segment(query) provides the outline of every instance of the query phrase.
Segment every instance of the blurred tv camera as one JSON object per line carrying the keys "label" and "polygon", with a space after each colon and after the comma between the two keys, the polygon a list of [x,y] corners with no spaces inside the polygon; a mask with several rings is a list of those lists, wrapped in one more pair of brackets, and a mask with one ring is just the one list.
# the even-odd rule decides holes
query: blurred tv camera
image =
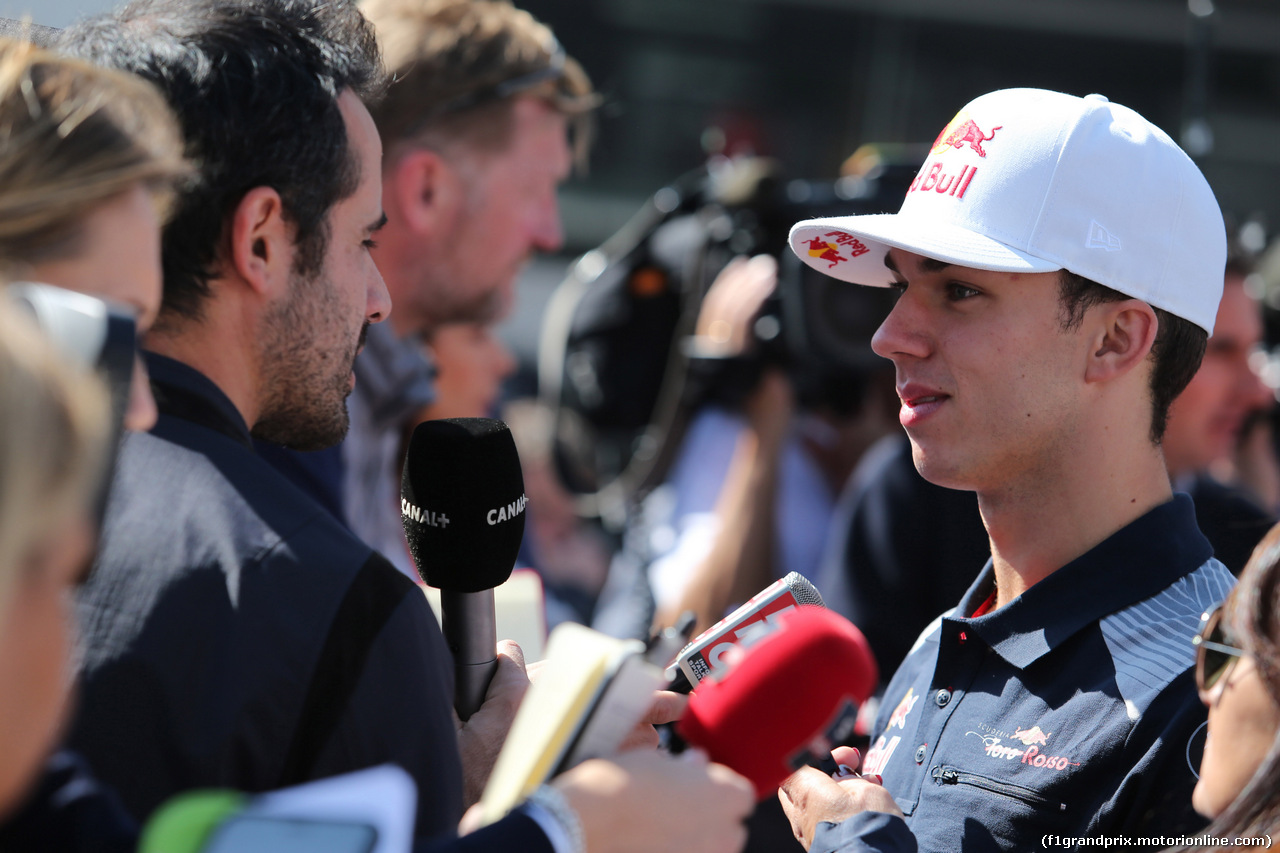
{"label": "blurred tv camera", "polygon": [[[886,364],[869,350],[870,338],[892,306],[896,294],[889,290],[849,286],[806,267],[786,248],[788,229],[802,218],[895,211],[920,164],[914,156],[889,157],[867,146],[852,157],[853,171],[834,181],[784,180],[773,162],[763,158],[717,158],[656,192],[621,230],[575,262],[551,299],[544,319],[539,356],[540,397],[556,412],[556,462],[583,515],[621,522],[630,503],[660,482],[679,445],[690,415],[709,403],[737,409],[767,368],[780,368],[790,378],[799,408],[845,416],[860,407],[870,374]],[[778,259],[778,283],[751,325],[751,343],[739,354],[724,356],[704,351],[693,335],[701,304],[716,276],[734,257],[767,254]]]}

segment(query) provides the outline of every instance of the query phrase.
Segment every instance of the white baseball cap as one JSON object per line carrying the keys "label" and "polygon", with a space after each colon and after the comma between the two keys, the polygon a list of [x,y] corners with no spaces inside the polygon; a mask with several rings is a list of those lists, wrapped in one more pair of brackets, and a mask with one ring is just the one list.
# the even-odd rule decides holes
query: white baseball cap
{"label": "white baseball cap", "polygon": [[1222,291],[1226,256],[1226,235],[1221,211],[1203,174],[1169,136],[1132,110],[1095,94],[1083,98],[1045,90],[1009,89],[983,95],[964,107],[939,135],[897,213],[823,218],[799,222],[790,231],[790,247],[809,265],[836,278],[865,285],[886,286],[895,280],[883,262],[890,246],[965,267],[1008,272],[1046,272],[1065,269],[1195,323],[1211,333]]}

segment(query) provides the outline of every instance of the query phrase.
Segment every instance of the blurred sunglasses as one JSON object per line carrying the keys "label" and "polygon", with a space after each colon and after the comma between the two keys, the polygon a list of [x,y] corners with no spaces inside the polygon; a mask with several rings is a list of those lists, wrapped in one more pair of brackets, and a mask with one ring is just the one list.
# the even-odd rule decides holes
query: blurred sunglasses
{"label": "blurred sunglasses", "polygon": [[1203,692],[1208,692],[1229,673],[1237,660],[1248,652],[1226,642],[1227,638],[1222,622],[1222,613],[1223,605],[1220,604],[1204,614],[1197,632],[1191,641],[1196,650],[1195,678],[1198,689]]}

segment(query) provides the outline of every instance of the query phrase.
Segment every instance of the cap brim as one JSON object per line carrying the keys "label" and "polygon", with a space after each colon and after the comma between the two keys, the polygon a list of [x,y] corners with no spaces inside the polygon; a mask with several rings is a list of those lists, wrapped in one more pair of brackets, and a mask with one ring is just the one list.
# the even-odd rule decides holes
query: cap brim
{"label": "cap brim", "polygon": [[864,285],[889,286],[896,278],[884,261],[889,248],[898,248],[933,259],[971,268],[1008,272],[1052,272],[1062,268],[1060,264],[1033,256],[986,236],[950,223],[894,214],[868,215],[824,218],[802,221],[791,228],[789,241],[793,251],[809,266],[838,279]]}

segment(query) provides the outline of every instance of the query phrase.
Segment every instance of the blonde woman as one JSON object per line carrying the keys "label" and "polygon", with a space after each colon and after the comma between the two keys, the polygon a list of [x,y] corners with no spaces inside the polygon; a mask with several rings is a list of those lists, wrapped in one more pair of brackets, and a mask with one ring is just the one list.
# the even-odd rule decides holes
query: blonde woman
{"label": "blonde woman", "polygon": [[[135,311],[140,335],[149,329],[160,309],[162,285],[160,226],[168,214],[175,182],[188,173],[178,127],[162,97],[151,85],[133,76],[49,53],[24,42],[0,38],[0,269],[9,280],[33,280],[120,302]],[[133,429],[147,429],[154,422],[155,408],[139,359],[124,425]]]}
{"label": "blonde woman", "polygon": [[66,708],[69,682],[67,668],[72,631],[69,592],[88,562],[94,533],[88,512],[102,467],[107,421],[106,392],[95,378],[62,362],[29,319],[18,314],[7,299],[0,298],[0,823],[15,808],[58,736]]}
{"label": "blonde woman", "polygon": [[[66,706],[67,656],[72,631],[67,590],[88,563],[92,530],[86,506],[95,496],[107,418],[105,395],[95,381],[60,366],[28,319],[0,298],[0,564],[0,850],[132,850],[137,829],[73,756],[59,752],[44,765],[38,788],[32,780],[58,738]],[[22,41],[0,38],[0,274],[7,280],[39,281],[113,300],[132,309],[143,332],[157,316],[161,299],[160,225],[167,215],[174,183],[187,173],[178,125],[154,88],[134,77],[49,53]],[[153,423],[155,408],[139,361],[125,418],[128,427],[145,430]]]}

